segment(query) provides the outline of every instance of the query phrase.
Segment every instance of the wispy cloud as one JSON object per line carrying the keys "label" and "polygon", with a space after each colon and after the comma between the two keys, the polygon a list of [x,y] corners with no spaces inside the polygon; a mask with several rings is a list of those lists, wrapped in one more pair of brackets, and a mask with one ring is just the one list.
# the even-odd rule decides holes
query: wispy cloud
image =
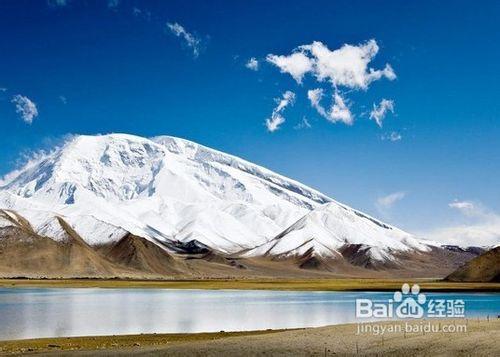
{"label": "wispy cloud", "polygon": [[376,207],[379,209],[388,209],[392,207],[398,202],[405,198],[407,194],[407,193],[403,191],[399,191],[383,196],[379,197],[376,201]]}
{"label": "wispy cloud", "polygon": [[470,201],[462,201],[456,200],[452,202],[447,205],[451,208],[457,209],[463,213],[468,214],[478,213],[478,209],[474,203]]}
{"label": "wispy cloud", "polygon": [[249,69],[254,71],[258,71],[259,67],[259,61],[255,58],[253,57],[248,60],[248,61],[245,65],[245,67]]}
{"label": "wispy cloud", "polygon": [[324,95],[324,91],[321,87],[316,89],[308,90],[307,95],[312,107],[315,108],[318,113],[322,116],[326,118],[328,118],[328,114],[325,108],[321,105],[321,101]]}
{"label": "wispy cloud", "polygon": [[461,222],[455,225],[451,225],[435,229],[425,232],[421,232],[422,236],[442,243],[463,246],[494,246],[500,244],[500,214],[489,209],[484,206],[479,202],[456,200],[448,204],[449,207],[459,212],[461,216]]}
{"label": "wispy cloud", "polygon": [[331,108],[328,110],[322,106],[321,102],[324,96],[324,91],[321,87],[316,89],[308,90],[307,95],[312,107],[323,117],[329,121],[334,123],[339,121],[351,126],[353,122],[354,118],[346,102],[346,101],[338,91],[334,91],[333,96]]}
{"label": "wispy cloud", "polygon": [[380,140],[395,142],[402,140],[402,134],[398,133],[400,132],[393,131],[392,132],[384,134],[380,137],[382,139]]}
{"label": "wispy cloud", "polygon": [[294,127],[295,130],[308,129],[312,127],[312,126],[306,117],[303,117],[301,121],[297,124]]}
{"label": "wispy cloud", "polygon": [[61,95],[60,94],[59,99],[63,104],[67,104],[67,98],[65,96]]}
{"label": "wispy cloud", "polygon": [[152,19],[152,15],[150,11],[142,9],[135,7],[134,8],[133,6],[132,11],[133,16],[144,20],[148,22],[150,22]]}
{"label": "wispy cloud", "polygon": [[286,121],[282,114],[286,107],[290,105],[290,106],[294,104],[295,100],[295,93],[289,91],[283,92],[282,98],[275,98],[277,105],[274,109],[272,113],[270,118],[266,119],[265,123],[268,131],[273,132],[279,129],[279,127]]}
{"label": "wispy cloud", "polygon": [[183,39],[185,44],[193,51],[193,55],[195,58],[199,56],[201,48],[201,41],[198,37],[191,33],[187,31],[183,26],[176,22],[174,23],[169,23],[169,21],[166,25],[170,32],[174,34],[175,36]]}
{"label": "wispy cloud", "polygon": [[329,116],[332,122],[342,122],[348,125],[353,125],[353,116],[343,97],[335,90],[334,95],[333,104],[329,114]]}
{"label": "wispy cloud", "polygon": [[382,99],[380,103],[378,105],[374,104],[371,112],[369,117],[376,122],[379,127],[382,127],[384,119],[389,112],[394,113],[394,101],[392,100]]}
{"label": "wispy cloud", "polygon": [[28,124],[31,124],[36,117],[38,116],[38,112],[36,104],[27,97],[18,94],[12,98],[11,102],[15,104],[16,111],[20,116],[22,120]]}

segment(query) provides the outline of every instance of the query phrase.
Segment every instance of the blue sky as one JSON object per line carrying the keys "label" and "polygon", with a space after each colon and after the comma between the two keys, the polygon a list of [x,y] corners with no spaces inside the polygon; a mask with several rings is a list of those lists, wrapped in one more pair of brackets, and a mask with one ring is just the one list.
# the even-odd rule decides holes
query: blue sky
{"label": "blue sky", "polygon": [[[146,136],[165,134],[186,138],[242,157],[307,184],[339,200],[413,232],[448,232],[462,229],[499,229],[500,193],[497,182],[500,175],[500,109],[499,92],[500,34],[498,30],[500,3],[489,0],[479,4],[468,1],[413,2],[393,1],[289,1],[285,2],[247,1],[28,1],[0,1],[0,120],[4,132],[0,157],[0,176],[15,168],[22,153],[52,146],[67,134],[123,132]],[[338,85],[336,89],[327,80],[319,81],[313,71],[305,73],[301,84],[265,57],[271,54],[289,56],[299,46],[319,41],[332,52],[347,44],[360,48],[373,38],[379,49],[367,66],[381,71],[389,63],[397,79],[382,76],[364,88]],[[310,103],[307,91],[322,87],[325,94],[321,104],[328,113],[335,89],[344,101],[353,118],[352,125],[326,119]],[[286,120],[272,133],[264,126],[285,91],[294,92],[294,101],[277,113]],[[394,113],[387,112],[380,127],[368,116],[374,105],[384,99],[394,101]],[[36,106],[37,115],[30,119],[16,111],[16,104],[26,104],[25,97]],[[245,67],[250,58],[258,60],[258,71]],[[387,139],[391,134],[402,139],[394,141]],[[302,124],[305,117],[311,127]]]}

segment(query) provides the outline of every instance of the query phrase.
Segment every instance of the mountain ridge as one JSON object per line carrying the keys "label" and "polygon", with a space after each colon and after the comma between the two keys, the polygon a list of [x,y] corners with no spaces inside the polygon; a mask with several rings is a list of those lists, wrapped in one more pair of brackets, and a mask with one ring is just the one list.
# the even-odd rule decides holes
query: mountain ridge
{"label": "mountain ridge", "polygon": [[[139,248],[140,256],[131,255],[130,261],[148,256],[156,262],[161,254],[151,244],[155,245],[172,255],[190,255],[203,252],[225,257],[248,259],[263,258],[298,261],[305,267],[332,267],[329,262],[345,258],[352,263],[367,267],[392,266],[408,252],[429,253],[436,244],[416,238],[410,234],[341,203],[314,189],[248,161],[187,140],[169,136],[160,136],[149,139],[127,134],[110,134],[93,136],[74,136],[60,147],[30,163],[7,178],[0,189],[0,208],[13,210],[30,222],[35,235],[49,237],[56,241],[65,237],[56,221],[62,219],[92,249],[114,245],[121,241],[124,252],[114,252],[115,257],[126,257]],[[136,261],[135,265],[147,267],[145,263]],[[218,258],[212,261],[226,262]]]}

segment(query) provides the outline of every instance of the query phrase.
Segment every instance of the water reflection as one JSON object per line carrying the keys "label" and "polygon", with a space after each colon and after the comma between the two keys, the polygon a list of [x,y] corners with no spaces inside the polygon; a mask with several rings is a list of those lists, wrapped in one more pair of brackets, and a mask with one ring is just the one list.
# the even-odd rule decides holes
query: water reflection
{"label": "water reflection", "polygon": [[[380,300],[391,298],[391,293],[369,292],[299,292],[222,290],[218,291],[195,290],[125,289],[0,289],[0,339],[11,339],[65,336],[127,334],[148,333],[229,331],[321,326],[325,325],[355,322],[354,310],[356,297],[368,297]],[[487,315],[495,316],[500,310],[500,294],[454,294],[452,298],[460,298],[466,300],[468,316]],[[446,294],[427,294],[436,298]]]}

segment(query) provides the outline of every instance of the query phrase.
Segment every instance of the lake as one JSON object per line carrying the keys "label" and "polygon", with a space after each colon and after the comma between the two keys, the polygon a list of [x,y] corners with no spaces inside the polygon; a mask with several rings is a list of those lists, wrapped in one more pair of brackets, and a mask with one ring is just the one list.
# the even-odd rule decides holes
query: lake
{"label": "lake", "polygon": [[[391,292],[307,292],[285,291],[228,290],[123,289],[56,289],[6,288],[0,290],[0,340],[49,337],[154,333],[174,333],[255,330],[320,326],[360,321],[355,318],[355,298],[369,298],[379,302],[394,297]],[[500,313],[500,293],[426,293],[428,299],[463,299],[466,305],[465,317],[488,316],[495,317]]]}

